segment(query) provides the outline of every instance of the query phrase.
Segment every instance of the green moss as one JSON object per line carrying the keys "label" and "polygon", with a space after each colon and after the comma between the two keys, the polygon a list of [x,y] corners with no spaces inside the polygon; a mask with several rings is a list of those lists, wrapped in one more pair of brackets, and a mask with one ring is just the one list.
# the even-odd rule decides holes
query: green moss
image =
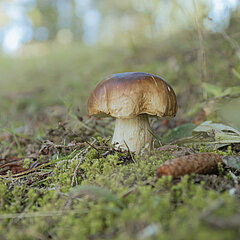
{"label": "green moss", "polygon": [[[203,183],[195,184],[192,177],[186,176],[176,184],[172,181],[171,177],[165,177],[157,180],[155,174],[157,167],[167,159],[165,155],[160,157],[156,155],[137,157],[135,159],[136,163],[124,164],[121,159],[123,154],[116,152],[101,158],[97,149],[91,149],[84,156],[77,172],[77,182],[86,188],[71,188],[72,178],[78,162],[77,153],[72,154],[72,161],[67,157],[60,160],[44,188],[40,189],[36,188],[29,189],[24,185],[17,185],[10,189],[11,181],[0,180],[0,194],[1,214],[8,213],[18,213],[22,212],[36,214],[31,217],[24,217],[17,220],[9,218],[4,219],[0,228],[0,234],[6,236],[6,239],[23,239],[46,238],[51,237],[57,239],[104,239],[108,238],[115,239],[139,239],[140,235],[149,234],[147,229],[151,229],[149,239],[200,239],[204,238],[219,239],[233,239],[237,237],[238,232],[234,230],[222,230],[214,229],[203,221],[200,216],[211,205],[220,200],[225,203],[213,213],[218,216],[231,218],[235,213],[238,207],[237,201],[226,192],[220,194],[213,190],[206,190]],[[48,189],[48,187],[60,189],[56,191]],[[98,188],[88,188],[89,184]],[[48,216],[40,215],[48,213]],[[59,215],[55,216],[57,211]]]}

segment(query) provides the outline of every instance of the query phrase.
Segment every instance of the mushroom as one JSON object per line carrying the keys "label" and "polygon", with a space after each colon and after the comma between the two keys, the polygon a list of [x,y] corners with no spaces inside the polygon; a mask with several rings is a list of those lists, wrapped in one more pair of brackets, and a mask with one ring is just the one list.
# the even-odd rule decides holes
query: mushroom
{"label": "mushroom", "polygon": [[148,115],[163,117],[175,117],[177,110],[177,102],[175,94],[173,90],[169,84],[159,76],[141,72],[126,72],[111,75],[107,77],[98,84],[92,92],[88,100],[88,115],[91,116],[104,117],[111,116],[116,118],[114,134],[113,133],[112,143],[121,148],[128,149],[138,154],[143,150],[151,150],[153,146],[152,136],[149,130],[151,129],[149,124]]}

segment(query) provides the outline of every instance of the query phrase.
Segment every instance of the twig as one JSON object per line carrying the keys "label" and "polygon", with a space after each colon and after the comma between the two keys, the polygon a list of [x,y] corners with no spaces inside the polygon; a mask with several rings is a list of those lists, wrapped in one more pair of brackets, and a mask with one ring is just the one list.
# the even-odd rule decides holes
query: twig
{"label": "twig", "polygon": [[136,164],[136,162],[132,153],[130,150],[130,149],[125,140],[123,140],[125,145],[126,145],[126,146],[131,157],[133,162]]}
{"label": "twig", "polygon": [[88,210],[86,209],[82,210],[73,210],[69,211],[67,210],[53,211],[45,212],[41,212],[25,213],[23,216],[22,213],[10,214],[4,214],[0,215],[0,220],[7,219],[24,218],[42,217],[48,217],[61,216],[70,213],[78,213],[83,214],[88,212]]}
{"label": "twig", "polygon": [[78,184],[76,176],[77,175],[77,171],[80,166],[83,162],[83,160],[82,156],[81,156],[77,165],[74,171],[71,183],[71,187],[75,186],[74,185],[74,179],[76,179],[76,184]]}
{"label": "twig", "polygon": [[[43,164],[37,167],[30,169],[26,171],[23,171],[23,172],[11,175],[11,177],[16,177],[20,176],[25,175],[32,172],[37,170],[43,167],[56,163],[57,162],[49,162],[44,164]],[[7,174],[5,175],[0,175],[0,178],[5,178],[10,176]]]}
{"label": "twig", "polygon": [[86,142],[88,145],[96,150],[97,150],[97,153],[99,151],[93,144],[97,141],[94,139],[93,143],[89,143],[87,140]]}
{"label": "twig", "polygon": [[[74,178],[75,180],[77,175],[77,171],[80,166],[83,162],[83,156],[80,156],[80,159],[74,171],[74,172],[71,183],[71,187],[73,187],[74,183]],[[89,144],[88,148],[85,149],[78,153],[74,158],[78,158],[80,154],[81,155],[82,153],[82,155],[86,154],[91,147],[93,147],[92,144],[93,144],[97,141],[94,139],[93,143],[90,145],[87,141],[85,142]],[[78,185],[77,181],[76,179],[76,185],[77,183]]]}

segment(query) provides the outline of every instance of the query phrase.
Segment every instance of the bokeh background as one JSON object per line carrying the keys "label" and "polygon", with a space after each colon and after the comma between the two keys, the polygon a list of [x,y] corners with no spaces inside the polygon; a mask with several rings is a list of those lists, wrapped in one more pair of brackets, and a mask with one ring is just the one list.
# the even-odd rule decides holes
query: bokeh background
{"label": "bokeh background", "polygon": [[[188,120],[194,119],[201,109],[213,99],[234,96],[234,104],[224,110],[223,117],[224,121],[230,121],[227,116],[231,115],[227,111],[232,108],[234,113],[240,102],[236,96],[240,91],[240,69],[239,65],[240,53],[240,2],[236,0],[125,0],[2,0],[0,4],[0,115],[0,128],[12,125],[20,126],[28,122],[47,122],[54,115],[60,116],[70,112],[74,115],[85,117],[87,113],[87,99],[95,84],[109,74],[127,71],[139,71],[148,72],[162,76],[175,90],[179,103],[179,112],[177,118]],[[238,127],[237,119],[230,123]]]}

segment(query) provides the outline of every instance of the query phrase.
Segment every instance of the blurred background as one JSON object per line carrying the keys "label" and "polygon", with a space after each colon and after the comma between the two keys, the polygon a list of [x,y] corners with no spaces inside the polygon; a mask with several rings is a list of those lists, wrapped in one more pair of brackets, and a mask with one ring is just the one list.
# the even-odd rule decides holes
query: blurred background
{"label": "blurred background", "polygon": [[[21,125],[31,121],[37,124],[50,121],[52,116],[62,116],[69,112],[79,118],[86,116],[87,99],[95,84],[109,74],[127,71],[139,71],[152,73],[162,76],[175,90],[179,103],[178,120],[193,121],[203,110],[205,115],[212,112],[212,108],[223,109],[219,114],[223,120],[240,129],[239,114],[232,118],[231,113],[239,110],[240,76],[240,1],[234,0],[129,0],[0,0],[0,107],[0,127],[5,127],[11,125]],[[222,103],[222,99],[227,99],[227,105],[214,105]]]}

